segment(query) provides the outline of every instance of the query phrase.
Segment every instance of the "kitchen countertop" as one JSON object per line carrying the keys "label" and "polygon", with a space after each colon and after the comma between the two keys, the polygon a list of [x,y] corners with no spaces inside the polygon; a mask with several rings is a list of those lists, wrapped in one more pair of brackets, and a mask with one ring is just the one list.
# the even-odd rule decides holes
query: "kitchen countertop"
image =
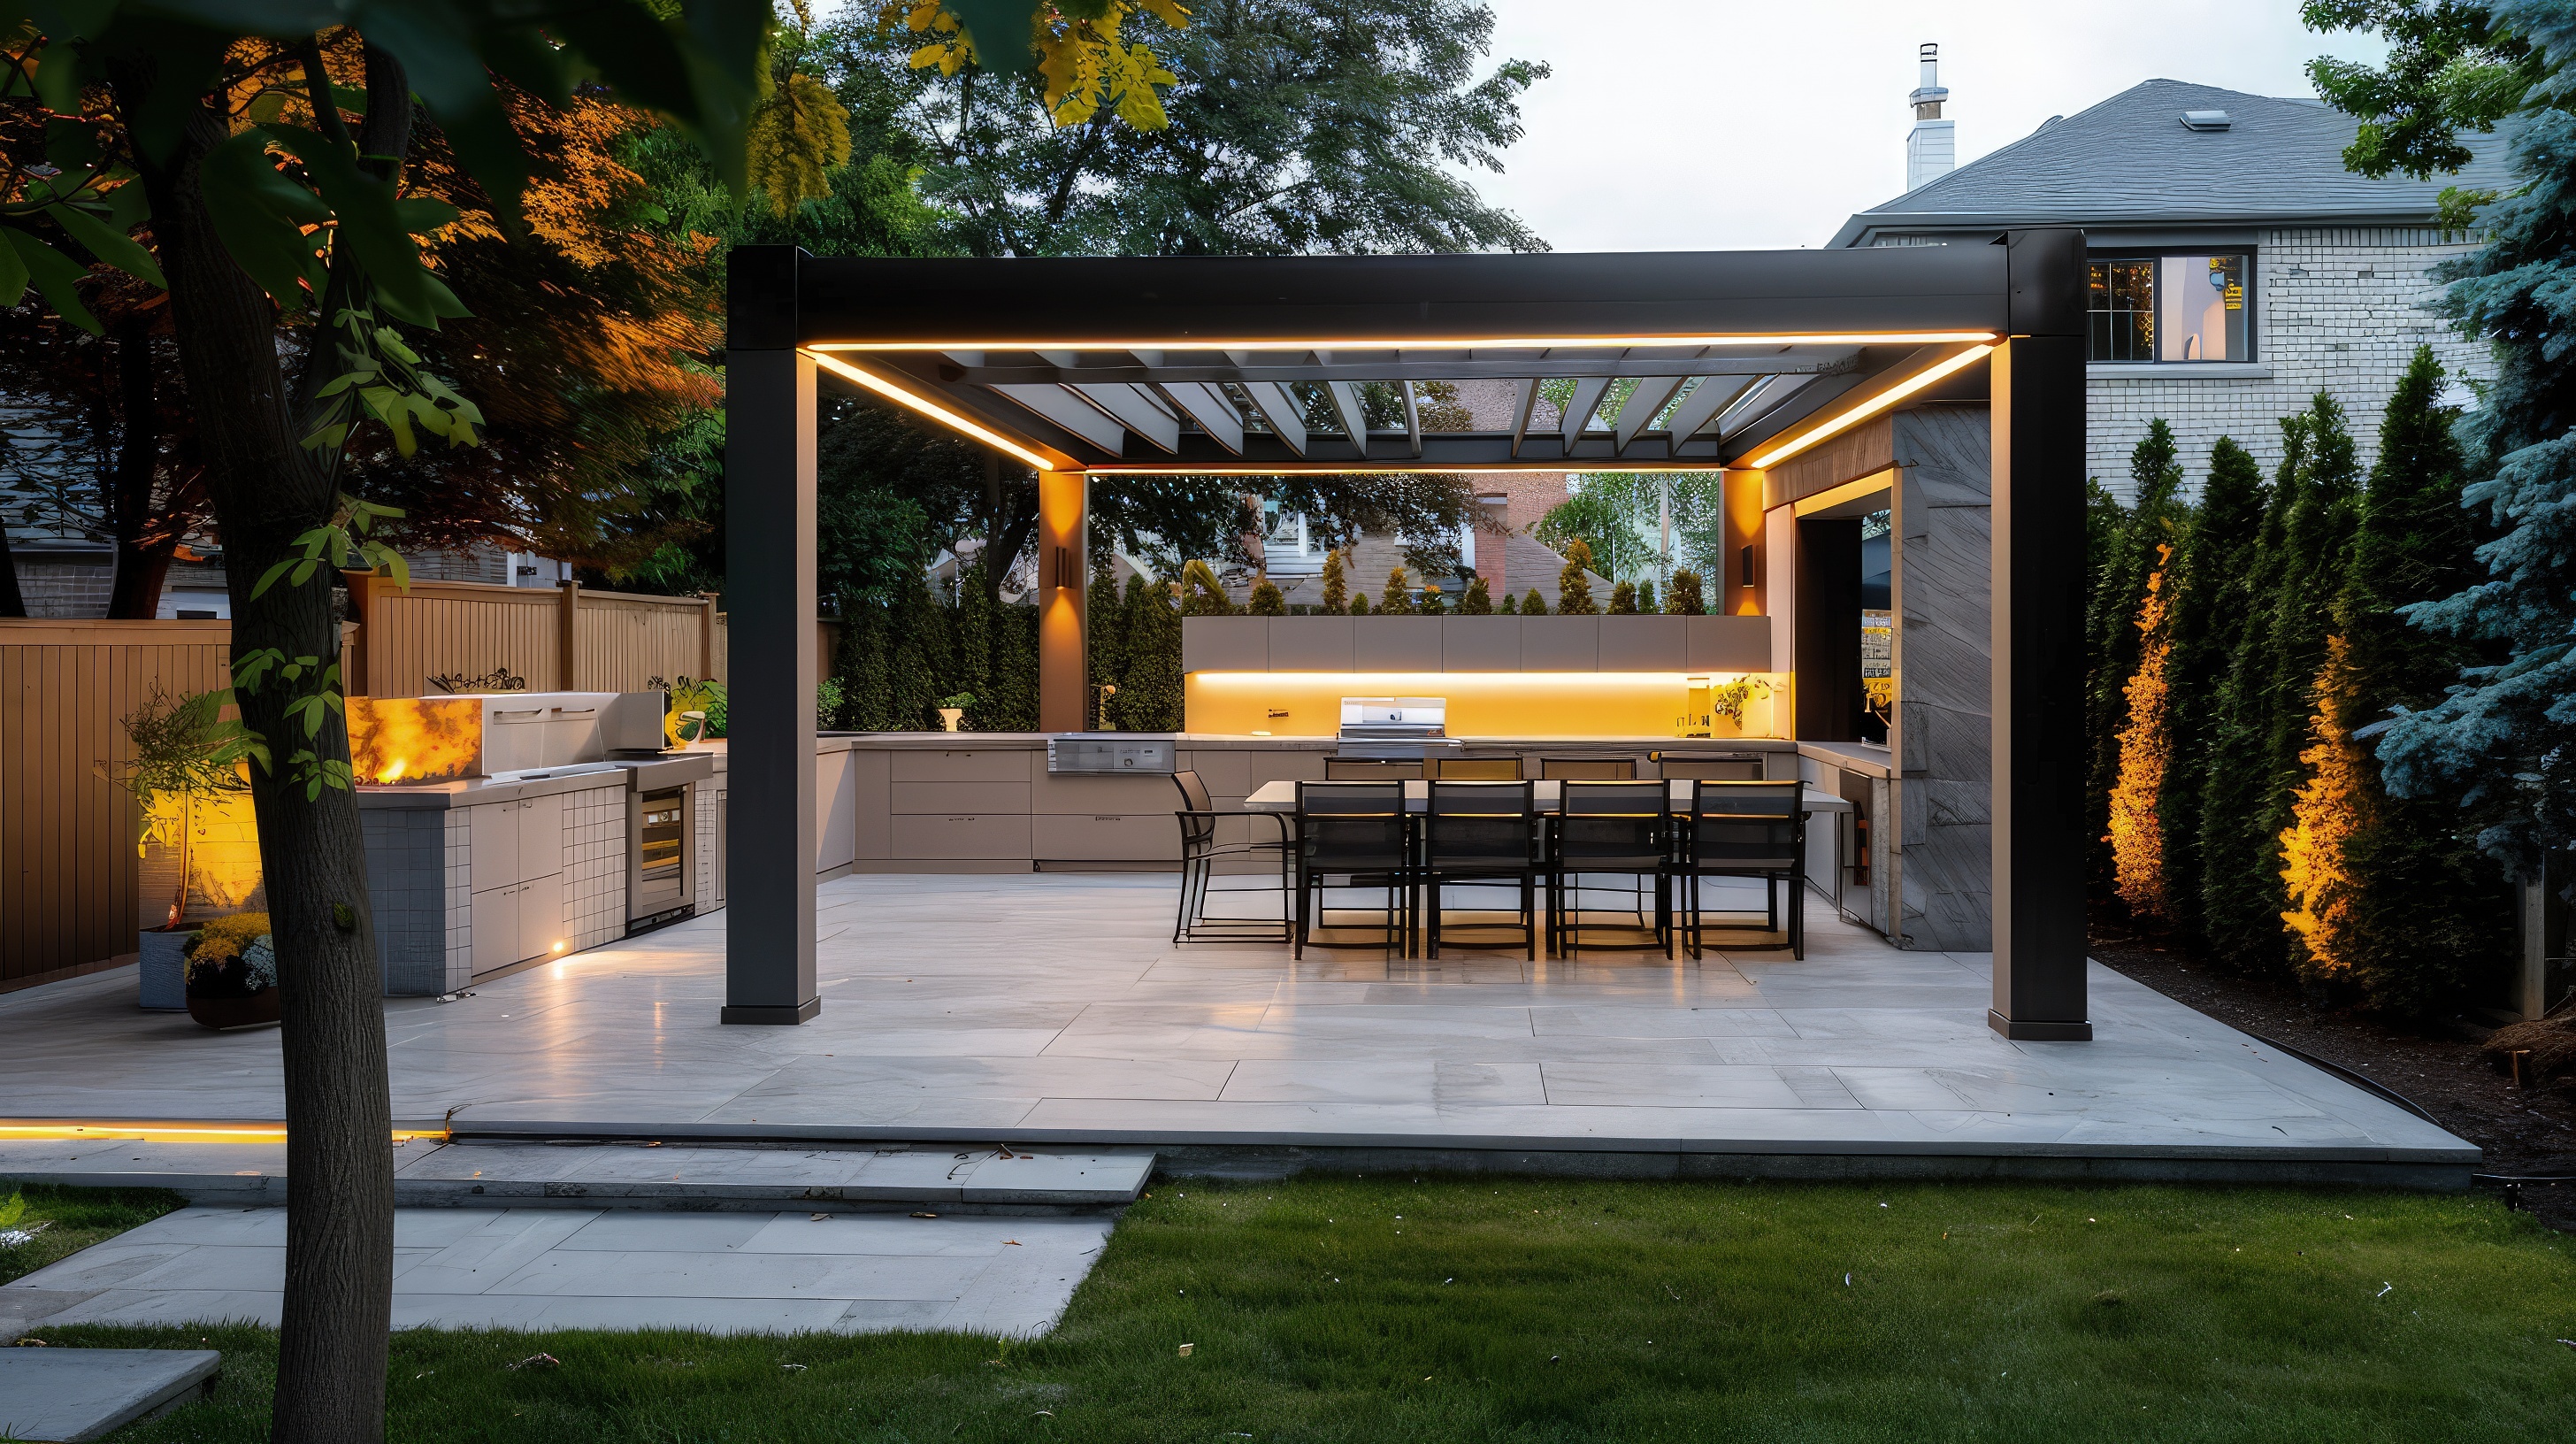
{"label": "kitchen countertop", "polygon": [[[354,788],[361,808],[424,809],[442,810],[495,804],[607,787],[625,790],[634,784],[635,765],[620,764],[601,771],[561,774],[544,778],[500,780],[484,777],[436,783],[396,784],[362,784]],[[656,759],[636,759],[655,770],[705,754],[675,753]],[[701,777],[709,774],[687,769]],[[675,776],[674,782],[692,779]]]}
{"label": "kitchen countertop", "polygon": [[[1167,740],[1182,748],[1198,750],[1334,751],[1342,744],[1334,737],[1143,732],[1041,733],[1022,732],[835,732],[818,734],[818,752],[859,748],[917,750],[1040,749],[1052,738]],[[1770,738],[1677,738],[1666,736],[1567,737],[1563,736],[1462,736],[1450,739],[1470,748],[1646,749],[1694,752],[1793,751],[1800,746],[1792,740]]]}

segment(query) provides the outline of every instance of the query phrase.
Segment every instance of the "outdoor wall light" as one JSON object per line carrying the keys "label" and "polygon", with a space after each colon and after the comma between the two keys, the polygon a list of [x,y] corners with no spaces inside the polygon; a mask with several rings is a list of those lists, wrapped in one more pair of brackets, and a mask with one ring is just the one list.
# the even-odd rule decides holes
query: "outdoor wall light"
{"label": "outdoor wall light", "polygon": [[[1856,406],[1748,460],[1744,465],[1757,471],[1768,468],[1895,406],[1898,402],[1988,357],[1991,347],[1979,347],[1960,351]],[[1991,341],[1991,336],[1978,338]]]}

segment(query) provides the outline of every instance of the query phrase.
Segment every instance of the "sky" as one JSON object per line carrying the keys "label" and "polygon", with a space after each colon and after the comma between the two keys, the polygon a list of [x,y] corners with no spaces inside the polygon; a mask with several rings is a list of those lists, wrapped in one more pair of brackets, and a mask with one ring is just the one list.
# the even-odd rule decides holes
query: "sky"
{"label": "sky", "polygon": [[2314,94],[2302,67],[2320,53],[2378,62],[2385,52],[2370,36],[2310,34],[2298,24],[2296,0],[2169,0],[2115,5],[2096,0],[1811,0],[1786,6],[1771,0],[1488,0],[1497,20],[1491,56],[1547,61],[1554,73],[1523,96],[1526,136],[1503,155],[1505,173],[1470,175],[1488,201],[1514,211],[1558,252],[1821,246],[1851,214],[1901,193],[1919,43],[1937,41],[1962,165],[2028,134],[2051,115],[2072,114],[2148,78],[2169,78],[2276,96]]}

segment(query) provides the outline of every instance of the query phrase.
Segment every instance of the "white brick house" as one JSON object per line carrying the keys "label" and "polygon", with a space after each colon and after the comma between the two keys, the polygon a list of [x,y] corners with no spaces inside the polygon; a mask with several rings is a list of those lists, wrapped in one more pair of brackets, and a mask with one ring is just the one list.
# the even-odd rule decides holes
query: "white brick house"
{"label": "white brick house", "polygon": [[2370,180],[2342,168],[2354,121],[2314,100],[2264,97],[2168,80],[2150,80],[1849,220],[1833,245],[1987,244],[2003,228],[2076,224],[2087,230],[2096,308],[2088,402],[2090,473],[2125,498],[2130,453],[2155,416],[2173,425],[2192,491],[2197,492],[2213,441],[2228,434],[2270,468],[2280,454],[2277,420],[2325,389],[2344,405],[2366,467],[2375,457],[2378,414],[2416,347],[2429,342],[2455,376],[2485,374],[2484,356],[2425,308],[2433,265],[2476,249],[2463,235],[2439,231],[2434,218],[2443,185],[2501,186],[2504,170],[2497,136],[2464,137],[2478,158],[2457,178]]}

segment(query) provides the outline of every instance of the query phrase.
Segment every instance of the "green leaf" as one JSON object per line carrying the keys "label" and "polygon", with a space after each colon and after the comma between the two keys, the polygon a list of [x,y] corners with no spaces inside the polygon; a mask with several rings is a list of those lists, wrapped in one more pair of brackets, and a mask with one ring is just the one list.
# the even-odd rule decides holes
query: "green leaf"
{"label": "green leaf", "polygon": [[58,223],[100,261],[166,290],[167,282],[150,252],[130,237],[112,229],[89,212],[70,205],[54,204],[46,207],[44,213]]}
{"label": "green leaf", "polygon": [[428,312],[433,298],[421,281],[426,277],[415,243],[397,216],[392,184],[361,169],[351,148],[301,127],[270,124],[259,130],[299,160],[336,219],[334,246],[347,245],[372,282],[387,309],[402,316]]}
{"label": "green leaf", "polygon": [[9,244],[41,293],[63,319],[95,335],[104,335],[104,328],[81,301],[75,286],[88,273],[85,267],[25,231],[9,228],[5,232]]}
{"label": "green leaf", "polygon": [[[254,600],[264,595],[280,577],[296,565],[295,559],[290,558],[276,563],[266,570],[254,585],[253,596]],[[252,678],[241,679],[241,684],[256,690],[255,673]]]}
{"label": "green leaf", "polygon": [[287,310],[299,310],[306,304],[305,287],[319,295],[324,283],[313,240],[298,228],[300,224],[319,224],[331,218],[327,204],[280,173],[266,155],[263,133],[252,129],[230,138],[209,151],[200,166],[202,190],[213,225],[233,260]]}

